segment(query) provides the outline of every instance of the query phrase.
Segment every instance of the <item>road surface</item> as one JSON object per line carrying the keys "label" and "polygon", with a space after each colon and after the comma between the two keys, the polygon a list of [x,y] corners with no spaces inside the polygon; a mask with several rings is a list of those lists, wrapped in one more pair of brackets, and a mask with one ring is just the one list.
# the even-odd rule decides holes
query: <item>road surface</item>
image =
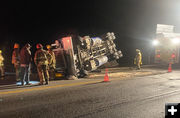
{"label": "road surface", "polygon": [[[121,77],[113,76],[110,77],[110,82],[102,82],[103,78],[100,76],[96,77],[95,79],[89,78],[77,80],[71,80],[51,81],[50,85],[38,86],[30,86],[20,87],[22,86],[15,87],[8,85],[0,86],[0,118],[164,118],[165,112],[165,103],[180,103],[180,74],[179,70],[176,70],[171,73],[163,73],[152,75],[145,76],[131,77],[131,76],[126,79],[122,79]],[[118,72],[114,72],[115,75]]]}

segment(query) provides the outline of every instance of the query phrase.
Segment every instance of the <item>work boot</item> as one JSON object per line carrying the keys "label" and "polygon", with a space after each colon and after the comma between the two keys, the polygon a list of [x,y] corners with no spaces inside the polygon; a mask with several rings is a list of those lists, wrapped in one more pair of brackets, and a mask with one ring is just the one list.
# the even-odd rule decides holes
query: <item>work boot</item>
{"label": "work boot", "polygon": [[24,84],[24,82],[22,82],[21,85],[22,87]]}
{"label": "work boot", "polygon": [[48,85],[49,83],[50,82],[46,81],[45,85]]}
{"label": "work boot", "polygon": [[43,83],[39,83],[38,85],[43,85]]}
{"label": "work boot", "polygon": [[31,83],[27,83],[24,85],[33,85]]}
{"label": "work boot", "polygon": [[4,77],[1,77],[1,80],[4,80]]}

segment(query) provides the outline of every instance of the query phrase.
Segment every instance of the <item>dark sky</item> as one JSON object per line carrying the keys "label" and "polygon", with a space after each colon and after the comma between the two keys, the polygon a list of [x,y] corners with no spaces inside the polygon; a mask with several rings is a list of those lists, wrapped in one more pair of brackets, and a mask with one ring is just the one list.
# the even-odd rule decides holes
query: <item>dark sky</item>
{"label": "dark sky", "polygon": [[21,47],[24,43],[28,42],[34,45],[39,42],[43,44],[52,43],[56,39],[65,35],[69,33],[74,33],[78,34],[82,36],[86,35],[95,36],[101,35],[109,31],[116,33],[117,39],[117,45],[125,49],[133,46],[136,47],[134,43],[145,42],[153,38],[155,34],[156,24],[160,23],[165,24],[175,25],[177,28],[180,27],[180,0],[88,0],[73,0],[73,2],[68,0],[59,0],[59,2],[47,1],[43,1],[39,2],[35,1],[13,1],[6,4],[1,4],[1,18],[0,37],[1,41],[0,48],[3,49],[6,47],[12,48],[14,42],[17,42],[21,44]]}
{"label": "dark sky", "polygon": [[64,33],[69,32],[75,32],[81,35],[97,35],[109,31],[113,31],[117,34],[134,38],[135,39],[140,39],[151,38],[154,32],[157,23],[161,23],[172,24],[178,26],[180,25],[180,1],[176,0],[108,0],[93,0],[89,1],[83,0],[84,1],[74,0],[74,2],[66,0],[66,2],[58,1],[60,2],[44,2],[46,1],[38,2],[28,1],[24,2],[20,1],[15,1],[8,4],[8,8],[4,9],[3,16],[8,18],[3,18],[7,23],[3,24],[1,31],[5,28],[7,35],[3,37],[9,39],[7,40],[20,41],[24,40],[32,42],[36,41],[53,40]]}

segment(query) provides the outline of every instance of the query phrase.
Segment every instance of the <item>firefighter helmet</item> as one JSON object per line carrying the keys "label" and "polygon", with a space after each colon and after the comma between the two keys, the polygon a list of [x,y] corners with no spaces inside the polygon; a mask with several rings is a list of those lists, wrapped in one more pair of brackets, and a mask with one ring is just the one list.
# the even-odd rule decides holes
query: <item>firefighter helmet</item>
{"label": "firefighter helmet", "polygon": [[19,48],[19,44],[17,43],[14,44],[14,49]]}
{"label": "firefighter helmet", "polygon": [[38,43],[36,46],[37,49],[43,48],[42,44]]}
{"label": "firefighter helmet", "polygon": [[47,49],[50,49],[52,47],[50,45],[46,45]]}

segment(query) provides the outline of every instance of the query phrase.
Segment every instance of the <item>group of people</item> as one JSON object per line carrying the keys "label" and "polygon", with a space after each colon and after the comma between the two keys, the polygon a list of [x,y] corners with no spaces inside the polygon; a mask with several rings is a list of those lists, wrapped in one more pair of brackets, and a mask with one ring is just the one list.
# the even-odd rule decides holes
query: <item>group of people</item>
{"label": "group of people", "polygon": [[[52,51],[52,47],[49,45],[46,46],[47,50],[44,50],[42,44],[38,44],[36,45],[37,51],[35,52],[34,61],[35,65],[37,66],[37,70],[40,81],[39,85],[48,84],[50,79],[54,79],[55,78],[55,74],[56,60],[54,52]],[[12,55],[12,64],[13,64],[16,71],[16,81],[20,81],[23,86],[25,82],[26,85],[30,85],[30,76],[31,64],[33,60],[32,58],[31,51],[30,52],[31,45],[27,43],[25,46],[20,49],[20,47],[18,43],[15,43],[14,45],[14,49]],[[136,49],[136,55],[134,59],[134,65],[135,63],[137,70],[141,69],[142,61],[142,55],[140,50],[138,49]],[[4,77],[4,62],[3,64],[4,59],[2,55],[2,51],[0,49],[0,65],[1,77]]]}
{"label": "group of people", "polygon": [[[54,79],[55,75],[55,69],[56,61],[54,52],[52,50],[50,45],[48,45],[46,46],[48,50],[44,50],[42,44],[38,44],[36,45],[37,51],[35,52],[34,61],[34,62],[37,67],[38,74],[40,81],[39,85],[47,84],[49,83],[49,79]],[[32,58],[31,51],[30,52],[31,45],[27,43],[25,46],[20,49],[20,47],[18,43],[15,43],[14,45],[14,49],[12,55],[12,64],[13,64],[16,71],[16,81],[20,81],[23,86],[25,82],[26,85],[30,85],[30,76],[31,64],[33,60]]]}

